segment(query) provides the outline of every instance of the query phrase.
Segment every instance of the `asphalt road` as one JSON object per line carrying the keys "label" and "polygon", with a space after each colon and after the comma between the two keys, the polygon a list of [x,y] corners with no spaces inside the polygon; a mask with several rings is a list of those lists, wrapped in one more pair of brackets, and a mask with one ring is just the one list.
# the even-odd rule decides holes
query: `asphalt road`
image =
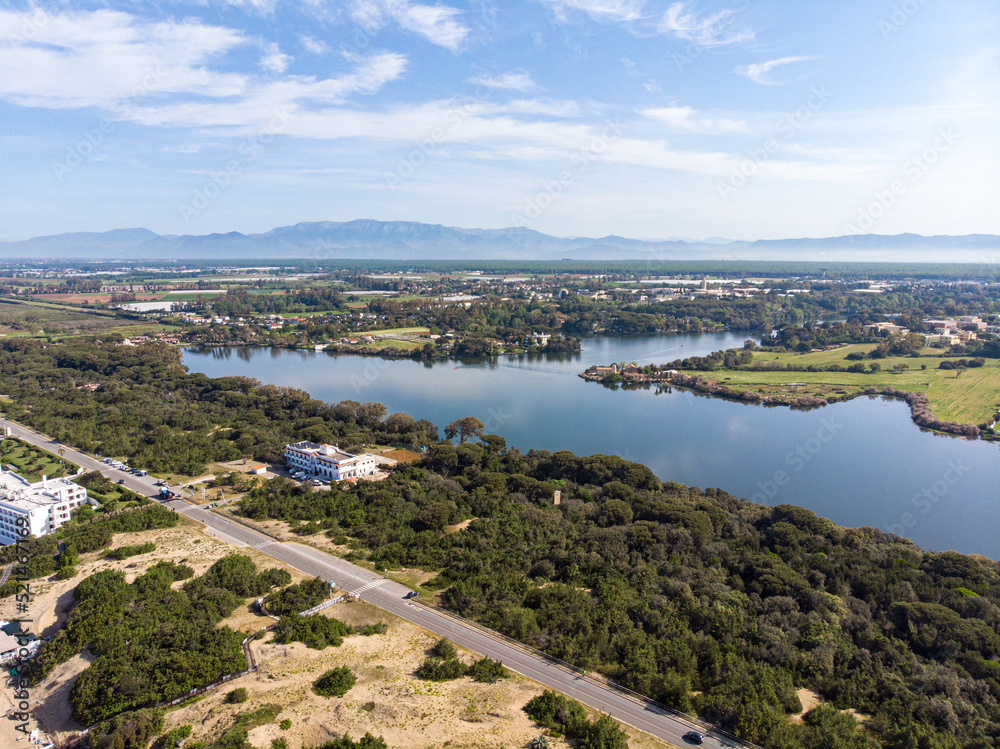
{"label": "asphalt road", "polygon": [[[213,535],[228,543],[252,547],[310,576],[318,576],[340,588],[356,594],[365,601],[475,652],[503,662],[510,669],[649,734],[678,745],[686,745],[682,735],[692,730],[702,730],[650,703],[622,693],[598,679],[587,677],[536,652],[526,649],[480,627],[403,598],[411,589],[373,572],[307,546],[288,542],[280,543],[252,529],[203,508],[178,499],[163,504],[206,526]],[[154,478],[133,476],[27,428],[6,420],[0,420],[0,427],[9,426],[12,435],[51,452],[63,449],[65,458],[89,470],[96,470],[114,480],[124,478],[127,488],[153,498],[159,491]],[[704,747],[746,747],[738,741],[707,732]]]}

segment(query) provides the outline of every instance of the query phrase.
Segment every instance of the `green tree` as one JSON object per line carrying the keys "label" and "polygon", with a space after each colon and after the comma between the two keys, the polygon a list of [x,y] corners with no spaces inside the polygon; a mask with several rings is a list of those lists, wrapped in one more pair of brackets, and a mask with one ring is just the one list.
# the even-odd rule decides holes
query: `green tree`
{"label": "green tree", "polygon": [[313,683],[313,691],[322,697],[342,697],[356,684],[356,678],[349,668],[342,666],[327,671]]}
{"label": "green tree", "polygon": [[474,417],[469,416],[455,420],[446,425],[444,432],[448,439],[454,439],[457,435],[460,439],[460,443],[464,443],[469,437],[481,437],[485,428],[483,422]]}

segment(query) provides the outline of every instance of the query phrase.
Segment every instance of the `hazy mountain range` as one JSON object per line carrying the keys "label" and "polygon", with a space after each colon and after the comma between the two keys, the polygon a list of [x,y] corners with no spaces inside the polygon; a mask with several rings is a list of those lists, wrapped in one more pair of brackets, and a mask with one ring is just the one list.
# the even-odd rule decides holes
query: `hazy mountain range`
{"label": "hazy mountain range", "polygon": [[778,260],[995,263],[1000,257],[1000,236],[976,234],[960,236],[885,235],[867,234],[814,239],[810,238],[749,241],[710,239],[700,241],[633,239],[614,235],[597,238],[551,236],[526,228],[470,229],[403,221],[387,222],[365,219],[346,222],[305,222],[257,234],[160,235],[143,228],[113,230],[101,233],[68,233],[0,243],[0,260],[154,260],[311,259],[360,258],[412,260],[450,259],[573,260],[625,259],[656,260]]}

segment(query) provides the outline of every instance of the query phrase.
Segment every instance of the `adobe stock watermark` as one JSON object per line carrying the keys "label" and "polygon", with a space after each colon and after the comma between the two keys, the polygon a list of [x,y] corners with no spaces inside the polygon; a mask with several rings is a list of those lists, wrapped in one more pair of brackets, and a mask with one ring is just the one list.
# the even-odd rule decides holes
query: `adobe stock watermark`
{"label": "adobe stock watermark", "polygon": [[350,382],[356,393],[359,393],[365,388],[372,385],[380,378],[382,373],[391,366],[391,360],[380,357],[366,357],[367,360],[361,374],[355,374],[350,377]]}
{"label": "adobe stock watermark", "polygon": [[958,460],[949,460],[946,469],[939,478],[930,483],[919,492],[913,495],[909,502],[914,510],[902,513],[898,522],[889,526],[886,530],[900,536],[906,536],[907,532],[918,524],[918,515],[924,516],[947,495],[952,487],[959,483],[962,477],[970,471],[969,467],[962,465]]}
{"label": "adobe stock watermark", "polygon": [[778,136],[768,138],[758,147],[751,149],[738,165],[734,167],[727,180],[719,180],[716,184],[716,189],[722,201],[728,201],[731,195],[747,184],[781,147],[783,140],[789,139],[818,113],[829,100],[831,94],[822,86],[812,87],[806,101],[796,109],[783,115],[774,126]]}
{"label": "adobe stock watermark", "polygon": [[52,15],[40,6],[36,6],[31,9],[31,14],[23,22],[19,31],[11,35],[11,41],[28,42],[32,41],[49,23]]}
{"label": "adobe stock watermark", "polygon": [[165,77],[162,67],[158,64],[144,72],[138,84],[125,96],[112,103],[111,108],[114,117],[103,117],[94,127],[85,129],[80,138],[74,145],[67,147],[65,157],[60,161],[53,161],[52,166],[53,171],[60,184],[70,174],[95,155],[108,137],[114,131],[117,122],[128,118],[131,113],[131,105],[159,88]]}
{"label": "adobe stock watermark", "polygon": [[604,128],[600,134],[595,135],[585,147],[578,150],[569,157],[570,165],[557,173],[553,179],[542,182],[540,190],[534,195],[525,199],[525,208],[519,213],[510,216],[511,226],[523,227],[538,218],[574,184],[580,174],[605,153],[610,145],[616,141],[624,132],[626,128],[617,117],[613,120],[606,120]]}
{"label": "adobe stock watermark", "polygon": [[416,141],[416,145],[405,157],[401,158],[395,171],[383,173],[386,184],[392,192],[398,189],[428,161],[439,154],[442,144],[448,141],[452,134],[489,99],[489,92],[480,85],[471,96],[463,97],[458,100],[455,108],[447,110],[443,116],[443,123],[432,130],[426,137]]}
{"label": "adobe stock watermark", "polygon": [[894,5],[890,14],[879,20],[877,26],[884,39],[888,39],[903,28],[929,0],[905,0]]}
{"label": "adobe stock watermark", "polygon": [[197,217],[228,188],[231,183],[249,164],[253,163],[273,140],[275,136],[286,129],[291,119],[286,107],[273,110],[273,115],[267,125],[251,136],[247,137],[238,147],[236,156],[228,160],[222,168],[212,172],[201,187],[195,189],[189,201],[178,205],[180,215],[186,223]]}
{"label": "adobe stock watermark", "polygon": [[834,421],[833,417],[822,417],[821,425],[814,435],[807,439],[793,450],[788,451],[784,457],[784,461],[788,470],[781,469],[774,471],[770,477],[755,484],[758,490],[749,497],[751,501],[761,504],[768,504],[779,492],[780,488],[788,485],[794,476],[803,470],[841,430],[844,426]]}
{"label": "adobe stock watermark", "polygon": [[867,233],[908,190],[912,186],[920,180],[959,139],[958,135],[949,127],[939,129],[931,145],[923,151],[908,158],[903,164],[901,178],[894,180],[884,189],[878,190],[873,194],[874,200],[859,210],[855,224],[844,224],[844,234],[858,234]]}
{"label": "adobe stock watermark", "polygon": [[504,426],[510,421],[512,417],[504,412],[502,407],[492,408],[487,409],[486,417],[483,421],[484,425],[483,431],[487,434],[499,433],[499,428]]}

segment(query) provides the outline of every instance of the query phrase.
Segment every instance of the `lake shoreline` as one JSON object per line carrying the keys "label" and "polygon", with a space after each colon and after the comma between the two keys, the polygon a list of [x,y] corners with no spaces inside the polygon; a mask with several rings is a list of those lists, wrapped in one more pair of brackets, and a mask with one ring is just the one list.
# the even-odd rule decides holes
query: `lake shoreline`
{"label": "lake shoreline", "polygon": [[[990,441],[999,439],[980,425],[946,421],[938,418],[931,412],[927,395],[903,390],[890,386],[880,388],[872,386],[861,388],[849,393],[828,395],[824,397],[765,395],[752,390],[741,390],[698,375],[690,375],[671,370],[658,377],[645,374],[623,372],[620,383],[638,386],[669,385],[725,400],[772,406],[786,406],[792,409],[808,410],[836,403],[849,401],[862,396],[872,397],[881,396],[902,400],[909,406],[912,421],[918,426],[933,432],[974,440],[979,439]],[[590,372],[583,372],[578,375],[589,382],[606,383],[600,377]]]}

